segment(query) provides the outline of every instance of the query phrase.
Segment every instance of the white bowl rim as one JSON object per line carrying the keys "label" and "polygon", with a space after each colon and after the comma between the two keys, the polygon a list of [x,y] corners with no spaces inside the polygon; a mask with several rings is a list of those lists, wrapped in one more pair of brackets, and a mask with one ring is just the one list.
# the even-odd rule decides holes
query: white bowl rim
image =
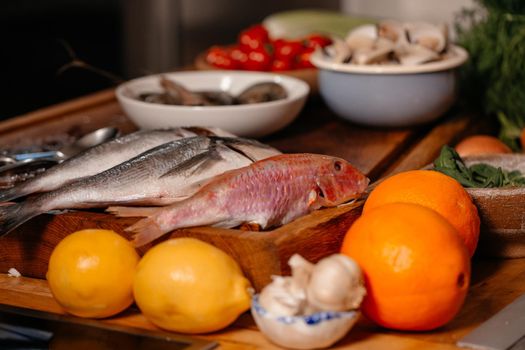
{"label": "white bowl rim", "polygon": [[416,65],[405,66],[401,65],[362,65],[343,63],[338,63],[332,62],[323,54],[321,50],[317,50],[311,57],[311,61],[317,68],[347,73],[370,74],[405,74],[428,73],[443,71],[455,68],[463,64],[468,58],[468,52],[462,47],[455,45],[451,45],[450,49],[454,54],[453,56],[445,60]]}
{"label": "white bowl rim", "polygon": [[[115,91],[117,98],[123,100],[127,103],[138,106],[147,106],[158,109],[163,110],[196,111],[202,110],[212,113],[215,111],[225,111],[229,109],[236,110],[236,109],[255,110],[264,106],[274,106],[287,104],[304,98],[310,91],[309,85],[301,79],[284,75],[267,72],[252,72],[232,70],[220,70],[216,71],[191,71],[169,72],[144,76],[127,81],[119,85]],[[142,101],[127,95],[124,90],[132,87],[136,83],[148,80],[160,79],[161,76],[172,77],[182,77],[185,75],[219,76],[231,75],[232,76],[238,76],[242,75],[258,77],[264,77],[272,81],[283,81],[296,84],[298,86],[292,92],[287,90],[288,96],[283,99],[261,103],[215,106],[192,106],[170,105],[160,104]]]}
{"label": "white bowl rim", "polygon": [[308,319],[316,319],[316,322],[311,324],[315,324],[340,319],[354,319],[360,316],[360,312],[359,309],[355,309],[344,311],[319,311],[306,315],[288,316],[274,315],[268,312],[259,302],[259,298],[260,294],[256,294],[252,296],[251,305],[251,309],[261,317],[267,319],[273,320],[283,324],[292,324],[298,322],[308,324]]}

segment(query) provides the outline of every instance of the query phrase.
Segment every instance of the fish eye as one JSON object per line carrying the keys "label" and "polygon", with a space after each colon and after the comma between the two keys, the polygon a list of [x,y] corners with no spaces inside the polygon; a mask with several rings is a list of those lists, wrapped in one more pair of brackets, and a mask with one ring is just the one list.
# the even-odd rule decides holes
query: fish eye
{"label": "fish eye", "polygon": [[342,170],[343,166],[343,164],[339,161],[335,161],[334,163],[334,167],[335,171],[339,172],[340,171]]}

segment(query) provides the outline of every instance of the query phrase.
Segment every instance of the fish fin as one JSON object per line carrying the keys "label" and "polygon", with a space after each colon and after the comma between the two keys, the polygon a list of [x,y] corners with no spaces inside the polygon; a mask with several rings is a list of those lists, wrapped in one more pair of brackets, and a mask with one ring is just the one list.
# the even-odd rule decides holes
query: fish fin
{"label": "fish fin", "polygon": [[0,202],[6,202],[21,197],[25,195],[24,193],[20,193],[18,185],[14,187],[6,189],[0,191]]}
{"label": "fish fin", "polygon": [[160,227],[153,218],[149,217],[140,220],[131,226],[125,229],[125,231],[135,233],[132,237],[132,242],[137,248],[151,242],[165,234]]}
{"label": "fish fin", "polygon": [[111,206],[106,209],[106,212],[110,213],[118,217],[148,217],[154,214],[158,207],[138,207],[116,206]]}
{"label": "fish fin", "polygon": [[[223,141],[224,146],[253,162],[255,162],[263,157],[265,158],[273,155],[277,155],[282,153],[270,146],[262,143],[256,140],[242,138],[214,137],[210,137],[210,139],[215,139]],[[260,151],[253,151],[258,150]]]}
{"label": "fish fin", "polygon": [[220,221],[217,222],[211,225],[212,227],[225,228],[231,228],[236,227],[242,224],[244,221],[236,219],[231,219],[230,218]]}
{"label": "fish fin", "polygon": [[161,178],[184,172],[188,172],[188,177],[200,171],[202,171],[213,164],[222,159],[222,158],[216,148],[217,147],[213,147],[207,151],[197,155],[185,161],[180,163],[159,177]]}
{"label": "fish fin", "polygon": [[3,203],[0,207],[0,237],[6,235],[20,225],[39,214],[39,211],[32,210],[32,206],[26,205],[26,201],[21,203]]}
{"label": "fish fin", "polygon": [[240,137],[229,137],[213,136],[209,136],[209,139],[217,141],[222,141],[222,142],[232,146],[237,145],[255,146],[258,147],[270,149],[274,149],[273,147],[253,139],[249,139]]}
{"label": "fish fin", "polygon": [[224,144],[224,145],[231,150],[237,153],[246,158],[252,162],[254,162],[258,160],[256,159],[245,152],[240,148],[235,146],[235,144],[227,143]]}

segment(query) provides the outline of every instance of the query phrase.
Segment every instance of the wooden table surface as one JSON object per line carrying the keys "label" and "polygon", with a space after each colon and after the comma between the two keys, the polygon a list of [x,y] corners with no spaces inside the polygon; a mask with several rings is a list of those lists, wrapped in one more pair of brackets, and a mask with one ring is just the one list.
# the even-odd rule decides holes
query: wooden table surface
{"label": "wooden table surface", "polygon": [[[362,318],[344,339],[335,344],[334,349],[433,349],[437,350],[456,349],[455,342],[525,292],[525,259],[474,259],[472,281],[466,301],[459,314],[448,324],[434,331],[415,333],[390,331],[378,328]],[[57,313],[64,313],[53,298],[45,280],[26,278],[14,278],[0,273],[0,303]],[[273,345],[259,332],[249,313],[245,313],[233,324],[220,332],[198,337],[219,342],[221,349],[279,349]],[[131,308],[123,313],[102,322],[147,329],[155,329],[154,325],[147,321],[137,309]]]}
{"label": "wooden table surface", "polygon": [[[336,118],[318,98],[314,97],[307,104],[298,119],[286,129],[262,140],[286,152],[302,152],[321,153],[343,157],[374,179],[405,170],[420,168],[433,160],[443,144],[451,144],[468,134],[489,130],[490,125],[472,115],[453,111],[433,124],[414,128],[388,130],[360,127]],[[472,263],[473,274],[471,286],[465,304],[456,318],[444,327],[430,332],[415,333],[390,331],[378,328],[362,318],[350,333],[334,347],[341,349],[409,349],[413,348],[438,349],[453,349],[457,340],[501,309],[525,291],[525,259],[499,259],[476,256]],[[69,133],[82,134],[103,126],[115,125],[126,133],[136,128],[123,114],[114,97],[114,92],[109,90],[41,110],[0,123],[0,148],[21,148],[37,141],[41,142],[59,133]],[[58,313],[63,312],[53,299],[45,280],[23,277],[17,279],[0,273],[0,303]],[[246,312],[234,324],[222,331],[198,337],[218,341],[222,349],[271,349],[277,347],[268,342],[255,326],[250,315]],[[135,309],[131,308],[122,314],[100,322],[118,324],[147,329],[155,328]],[[5,273],[10,266],[6,265],[4,248],[0,247],[0,271]],[[22,275],[28,275],[21,269]]]}

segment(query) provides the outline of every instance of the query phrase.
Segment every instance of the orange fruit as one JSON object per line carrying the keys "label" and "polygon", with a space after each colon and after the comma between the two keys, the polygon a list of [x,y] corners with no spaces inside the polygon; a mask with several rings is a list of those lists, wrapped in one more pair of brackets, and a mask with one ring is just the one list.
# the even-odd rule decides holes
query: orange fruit
{"label": "orange fruit", "polygon": [[401,330],[430,330],[445,324],[455,316],[463,304],[468,288],[470,277],[470,260],[466,249],[454,228],[441,216],[434,211],[416,204],[401,203],[385,204],[369,211],[353,224],[346,234],[340,252],[352,258],[359,264],[363,271],[367,293],[362,305],[363,312],[371,320],[384,327]]}
{"label": "orange fruit", "polygon": [[491,154],[512,153],[512,150],[504,143],[499,139],[493,136],[485,135],[474,135],[468,137],[464,139],[456,145],[455,149],[460,156],[463,157],[472,155]]}
{"label": "orange fruit", "polygon": [[470,256],[474,254],[478,242],[480,222],[477,209],[469,195],[459,182],[452,178],[439,172],[431,170],[416,170],[400,173],[386,179],[373,190],[365,203],[363,210],[364,216],[370,210],[385,204],[398,202],[418,204],[434,210],[445,218],[455,227],[466,246]]}

